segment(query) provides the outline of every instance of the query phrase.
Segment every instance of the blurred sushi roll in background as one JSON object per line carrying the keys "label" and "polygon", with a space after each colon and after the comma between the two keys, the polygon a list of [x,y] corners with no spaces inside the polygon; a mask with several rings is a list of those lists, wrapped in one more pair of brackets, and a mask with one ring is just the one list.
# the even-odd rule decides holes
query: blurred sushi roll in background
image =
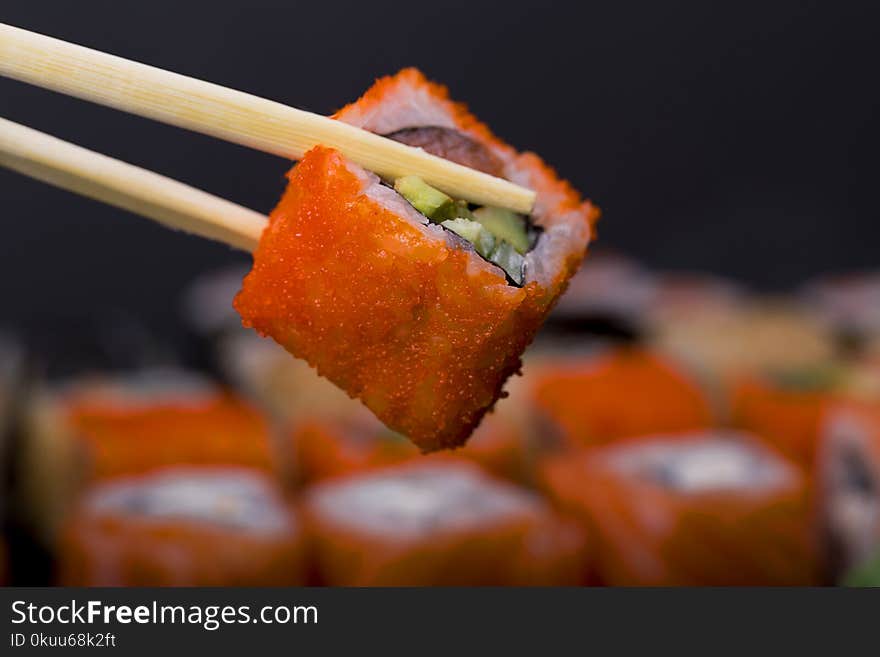
{"label": "blurred sushi roll in background", "polygon": [[218,357],[219,367],[224,379],[238,391],[258,405],[284,426],[297,422],[301,418],[315,416],[341,418],[362,413],[363,406],[325,378],[320,376],[306,361],[293,358],[281,347],[271,339],[262,338],[252,331],[229,334],[220,340]]}
{"label": "blurred sushi roll in background", "polygon": [[412,459],[420,455],[418,449],[404,437],[389,429],[365,409],[360,412],[338,417],[326,416],[313,416],[295,424],[291,436],[294,459],[300,481],[311,484],[326,479],[378,468]]}
{"label": "blurred sushi roll in background", "polygon": [[868,404],[880,405],[880,369],[868,363],[832,361],[796,369],[762,372],[743,377],[733,386],[731,406],[731,423],[759,436],[809,472],[813,470],[823,424],[828,412],[835,404],[846,401],[861,401]]}
{"label": "blurred sushi roll in background", "polygon": [[880,356],[880,272],[863,272],[827,276],[808,282],[801,291],[801,295],[833,328],[843,351],[852,354],[872,353]]}
{"label": "blurred sushi roll in background", "polygon": [[[871,573],[880,574],[872,564],[875,557],[880,557],[880,407],[849,403],[838,405],[829,412],[823,426],[816,473],[819,504],[819,533],[825,577],[828,583],[838,583],[849,577],[862,580]],[[880,578],[876,578],[872,585],[880,585]]]}
{"label": "blurred sushi roll in background", "polygon": [[306,543],[300,520],[285,500],[278,486],[266,473],[256,469],[211,466],[177,467],[154,470],[147,474],[109,479],[86,488],[64,524],[60,538],[58,580],[64,586],[293,586],[307,583]]}
{"label": "blurred sushi roll in background", "polygon": [[227,336],[245,334],[239,315],[232,306],[233,299],[241,287],[241,283],[248,270],[246,265],[225,267],[203,273],[190,282],[182,292],[179,307],[182,323],[186,330],[184,362],[187,366],[208,372],[219,377],[225,374],[219,363],[220,344]]}
{"label": "blurred sushi roll in background", "polygon": [[832,332],[827,324],[808,308],[790,300],[775,298],[750,298],[741,303],[709,305],[682,315],[673,321],[660,321],[654,324],[651,340],[652,347],[684,364],[701,378],[721,415],[728,413],[731,388],[740,377],[767,371],[784,371],[810,367],[833,360],[836,354]]}
{"label": "blurred sushi roll in background", "polygon": [[52,545],[56,531],[75,493],[87,483],[118,475],[142,473],[158,467],[177,464],[240,465],[275,473],[279,469],[278,448],[268,423],[257,410],[201,375],[178,369],[149,369],[126,374],[86,376],[47,386],[35,394],[27,409],[22,443],[18,460],[21,505],[36,525],[35,529],[47,544]]}
{"label": "blurred sushi roll in background", "polygon": [[810,533],[809,517],[811,505],[806,478],[800,471],[749,435],[728,431],[714,430],[680,435],[645,437],[545,461],[542,465],[542,486],[560,507],[580,518],[588,530],[597,574],[602,583],[610,585],[800,585],[816,582],[816,556]]}
{"label": "blurred sushi roll in background", "polygon": [[586,339],[592,337],[634,341],[643,337],[645,331],[644,320],[655,291],[654,278],[649,272],[633,261],[619,254],[598,252],[591,253],[571,280],[568,289],[550,314],[544,334],[550,333],[560,340],[565,337]]}
{"label": "blurred sushi roll in background", "polygon": [[748,292],[738,283],[720,276],[695,272],[663,272],[651,274],[650,294],[642,308],[643,321],[651,332],[663,332],[671,329],[673,325],[687,321],[691,318],[717,315],[734,311],[742,306],[748,299]]}
{"label": "blurred sushi roll in background", "polygon": [[[306,417],[292,426],[291,447],[299,481],[308,484],[331,478],[413,460],[432,460],[430,456],[422,456],[417,448],[403,436],[389,429],[362,407],[356,412],[335,416],[325,414]],[[455,456],[475,463],[491,474],[514,481],[526,481],[528,477],[529,451],[524,434],[507,415],[497,410],[491,415],[486,417],[467,445],[454,451]],[[498,405],[504,407],[506,400]]]}
{"label": "blurred sushi roll in background", "polygon": [[659,432],[676,432],[712,427],[713,415],[709,402],[695,379],[669,359],[638,347],[611,347],[578,357],[561,358],[556,361],[545,361],[530,378],[530,393],[542,442],[570,447],[603,445],[625,438]]}
{"label": "blurred sushi roll in background", "polygon": [[428,462],[405,463],[319,484],[306,492],[304,508],[314,542],[316,563],[321,582],[328,585],[573,585],[583,583],[586,573],[586,540],[576,524],[557,515],[540,497],[528,490],[490,477],[474,465],[451,457],[439,457]]}

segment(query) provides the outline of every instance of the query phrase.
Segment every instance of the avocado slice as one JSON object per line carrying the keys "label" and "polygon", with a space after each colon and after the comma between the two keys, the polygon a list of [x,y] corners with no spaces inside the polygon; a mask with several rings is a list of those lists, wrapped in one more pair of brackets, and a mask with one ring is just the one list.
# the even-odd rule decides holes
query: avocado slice
{"label": "avocado slice", "polygon": [[478,221],[497,238],[510,243],[519,254],[524,254],[529,250],[530,242],[526,227],[526,222],[524,217],[509,210],[496,207],[487,206],[479,208],[473,212],[474,218]]}
{"label": "avocado slice", "polygon": [[771,373],[771,379],[779,386],[786,390],[806,392],[814,391],[818,392],[833,391],[841,386],[843,377],[843,372],[832,364],[828,364]]}
{"label": "avocado slice", "polygon": [[424,180],[417,176],[410,175],[396,179],[393,188],[423,214],[433,221],[438,222],[456,217],[456,205],[452,198],[439,190],[427,184]]}
{"label": "avocado slice", "polygon": [[443,221],[441,225],[445,228],[455,233],[469,242],[473,245],[478,254],[487,259],[495,248],[496,241],[493,235],[478,222],[464,218],[458,218],[451,220]]}

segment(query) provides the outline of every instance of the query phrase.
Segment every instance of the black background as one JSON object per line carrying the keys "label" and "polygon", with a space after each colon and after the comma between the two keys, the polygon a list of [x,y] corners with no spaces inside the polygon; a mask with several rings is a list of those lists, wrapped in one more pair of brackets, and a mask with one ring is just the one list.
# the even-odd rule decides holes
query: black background
{"label": "black background", "polygon": [[[326,114],[358,96],[376,77],[413,64],[447,85],[500,135],[522,149],[536,150],[604,209],[599,245],[629,253],[653,266],[672,269],[705,269],[737,277],[763,289],[786,289],[821,271],[869,268],[878,262],[877,200],[880,88],[878,81],[880,14],[873,3],[768,2],[759,4],[696,2],[454,2],[250,1],[1,0],[2,21]],[[0,170],[0,323],[31,330],[107,316],[128,317],[165,332],[176,331],[179,288],[201,270],[247,257]],[[262,211],[270,210],[281,191],[285,161],[6,80],[0,80],[0,115],[168,175]]]}

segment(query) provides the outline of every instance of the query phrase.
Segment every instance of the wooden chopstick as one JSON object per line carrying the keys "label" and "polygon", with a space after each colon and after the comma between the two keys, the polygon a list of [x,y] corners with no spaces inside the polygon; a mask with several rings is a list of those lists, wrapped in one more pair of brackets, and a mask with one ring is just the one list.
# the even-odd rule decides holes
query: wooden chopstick
{"label": "wooden chopstick", "polygon": [[319,144],[338,149],[348,158],[384,178],[392,180],[405,175],[416,175],[452,196],[478,204],[505,207],[523,213],[531,212],[535,199],[534,192],[507,181],[448,161],[425,152],[329,118],[217,85],[128,60],[0,23],[0,74],[21,81],[292,159],[298,160],[311,148]]}
{"label": "wooden chopstick", "polygon": [[0,118],[0,165],[45,182],[141,215],[173,228],[214,240],[251,252],[255,249],[267,220],[263,215],[161,175],[100,154],[4,119]]}

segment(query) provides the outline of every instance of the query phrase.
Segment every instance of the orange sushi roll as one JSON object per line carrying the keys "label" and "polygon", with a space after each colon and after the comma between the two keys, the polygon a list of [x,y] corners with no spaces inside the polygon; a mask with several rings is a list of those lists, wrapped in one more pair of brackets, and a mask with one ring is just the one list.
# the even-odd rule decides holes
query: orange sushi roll
{"label": "orange sushi roll", "polygon": [[168,465],[183,464],[233,464],[273,471],[277,465],[269,425],[263,416],[249,405],[207,382],[197,381],[179,388],[180,375],[172,375],[169,379],[148,380],[133,378],[120,382],[111,380],[78,386],[65,396],[65,421],[87,452],[91,477],[97,479],[120,474],[133,474]]}
{"label": "orange sushi roll", "polygon": [[606,252],[594,252],[573,277],[565,294],[560,299],[548,318],[548,329],[558,336],[578,336],[611,337],[631,340],[643,337],[645,312],[653,297],[655,285],[652,276],[636,263],[620,255]]}
{"label": "orange sushi roll", "polygon": [[698,295],[689,302],[685,293],[683,304],[681,299],[653,312],[651,346],[661,353],[670,355],[696,373],[705,381],[714,403],[722,414],[728,414],[731,389],[740,378],[767,371],[785,371],[811,367],[817,363],[831,361],[835,356],[835,346],[828,326],[808,308],[780,299],[743,300],[735,294],[717,298],[702,298]]}
{"label": "orange sushi roll", "polygon": [[805,301],[817,309],[819,314],[833,327],[841,347],[852,353],[869,353],[880,338],[880,272],[854,272],[823,277],[810,282],[805,286],[802,293]]}
{"label": "orange sushi roll", "polygon": [[731,405],[733,423],[760,436],[803,468],[811,470],[814,463],[821,424],[829,405],[833,403],[836,395],[830,383],[818,381],[813,385],[798,386],[764,377],[752,377],[742,381],[735,386]]}
{"label": "orange sushi roll", "polygon": [[585,540],[580,529],[559,518],[541,499],[528,490],[491,478],[473,464],[449,457],[403,464],[320,483],[307,492],[304,506],[314,544],[319,574],[324,584],[359,586],[388,585],[474,585],[579,584],[585,578]]}
{"label": "orange sushi roll", "polygon": [[444,88],[427,81],[417,70],[409,69],[379,81],[360,100],[337,113],[337,119],[533,188],[538,200],[530,218],[497,208],[472,208],[411,177],[396,180],[394,189],[332,149],[316,147],[290,171],[288,188],[275,210],[254,254],[254,265],[234,303],[245,324],[272,338],[373,411],[390,428],[410,438],[424,452],[461,445],[500,396],[506,379],[519,369],[522,354],[584,256],[598,212],[533,153],[519,153],[496,138],[461,105],[451,102]]}
{"label": "orange sushi roll", "polygon": [[253,332],[242,330],[221,339],[219,345],[219,364],[225,378],[239,391],[284,425],[315,415],[342,418],[363,413],[363,405],[351,398],[328,380],[320,376],[303,360],[291,358],[289,353],[271,339],[263,338]]}
{"label": "orange sushi roll", "polygon": [[532,385],[534,404],[544,430],[558,434],[564,444],[575,446],[601,445],[624,438],[660,432],[674,432],[710,427],[713,421],[712,411],[708,401],[694,381],[670,361],[644,350],[636,348],[614,348],[562,362],[554,367],[543,367]]}
{"label": "orange sushi roll", "polygon": [[741,379],[733,389],[731,406],[733,423],[760,436],[810,472],[814,469],[817,449],[824,419],[829,409],[838,403],[854,401],[880,405],[880,370],[874,362],[852,362],[846,363],[827,363],[805,368],[766,373]]}
{"label": "orange sushi roll", "polygon": [[61,532],[59,555],[59,578],[61,585],[82,586],[261,586],[304,585],[306,578],[305,540],[299,520],[266,473],[244,468],[185,467],[161,469],[145,475],[109,479],[86,490]]}
{"label": "orange sushi roll", "polygon": [[314,483],[324,479],[377,468],[411,459],[419,455],[418,449],[404,437],[390,430],[365,411],[346,418],[320,417],[309,418],[295,425],[292,434],[293,460],[300,480],[307,483]]}
{"label": "orange sushi roll", "polygon": [[[418,449],[403,436],[390,430],[363,409],[358,413],[337,417],[329,416],[308,418],[294,426],[291,439],[294,463],[301,482],[312,483],[325,479],[399,463],[421,457]],[[503,478],[514,480],[524,480],[526,468],[526,452],[523,438],[507,419],[494,414],[483,421],[467,445],[455,451],[455,456],[475,462],[489,472]]]}
{"label": "orange sushi roll", "polygon": [[837,583],[850,571],[864,567],[880,552],[880,406],[848,403],[838,405],[829,411],[823,425],[817,461],[816,476],[819,504],[819,527],[825,577],[828,583]]}
{"label": "orange sushi roll", "polygon": [[802,585],[816,582],[816,558],[809,531],[810,502],[804,474],[751,437],[733,432],[693,432],[685,435],[645,437],[546,461],[542,465],[542,485],[559,505],[582,520],[589,532],[599,580],[610,585]]}
{"label": "orange sushi roll", "polygon": [[202,377],[178,370],[143,370],[129,375],[85,377],[43,390],[30,404],[19,463],[21,495],[27,514],[48,544],[53,542],[55,532],[73,496],[85,483],[124,474],[136,474],[169,465],[187,464],[210,465],[238,465],[274,472],[279,468],[271,428],[259,412]]}

